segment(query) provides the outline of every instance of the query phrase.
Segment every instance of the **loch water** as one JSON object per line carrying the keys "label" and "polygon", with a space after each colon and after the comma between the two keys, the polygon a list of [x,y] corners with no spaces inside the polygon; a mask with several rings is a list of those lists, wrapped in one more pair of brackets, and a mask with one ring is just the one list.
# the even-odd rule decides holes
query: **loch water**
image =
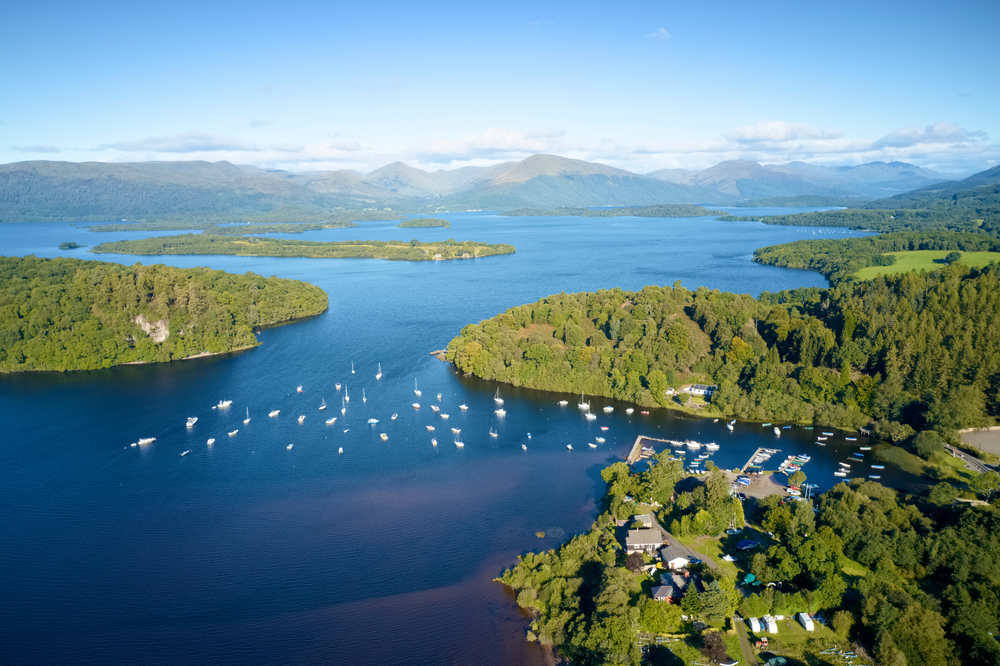
{"label": "loch water", "polygon": [[[686,418],[665,410],[625,415],[626,405],[592,397],[597,421],[586,422],[573,397],[499,385],[507,416],[494,416],[496,384],[465,377],[427,353],[445,347],[463,326],[553,293],[675,283],[751,294],[827,283],[819,274],[752,264],[754,248],[801,239],[862,235],[840,229],[808,229],[705,219],[516,217],[471,213],[443,214],[453,228],[395,229],[392,222],[364,222],[357,228],[288,235],[299,239],[463,239],[514,244],[517,254],[471,261],[409,262],[197,256],[132,257],[57,250],[63,240],[92,246],[104,240],[163,235],[151,233],[97,234],[69,224],[0,225],[0,255],[78,256],[115,262],[199,266],[306,280],[322,287],[330,296],[329,311],[300,322],[261,330],[259,348],[217,357],[91,372],[18,374],[0,377],[0,507],[1,653],[5,663],[30,664],[542,664],[540,648],[525,641],[526,618],[494,578],[526,551],[551,548],[592,523],[603,488],[600,469],[625,456],[637,435],[719,442],[714,461],[725,467],[740,467],[759,445],[814,456],[804,471],[825,490],[835,482],[833,472],[851,446],[839,432],[824,449],[814,445],[816,432],[794,427],[776,438],[770,428],[741,422],[728,434],[722,421]],[[147,446],[130,446],[144,436],[158,438]],[[234,401],[229,409],[212,409],[221,399]],[[594,450],[586,445],[600,435],[607,439]],[[454,446],[456,427],[464,448]]]}

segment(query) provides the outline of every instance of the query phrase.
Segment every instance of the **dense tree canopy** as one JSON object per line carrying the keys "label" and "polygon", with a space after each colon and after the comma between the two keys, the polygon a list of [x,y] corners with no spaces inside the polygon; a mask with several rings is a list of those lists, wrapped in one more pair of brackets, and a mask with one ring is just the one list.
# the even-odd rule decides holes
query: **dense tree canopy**
{"label": "dense tree canopy", "polygon": [[467,327],[449,344],[448,357],[460,369],[482,377],[540,389],[601,395],[652,406],[671,403],[665,389],[687,377],[709,378],[719,387],[706,411],[756,420],[789,420],[854,428],[873,420],[880,424],[880,433],[901,440],[917,430],[932,429],[943,431],[988,424],[1000,411],[1000,270],[996,265],[977,270],[958,264],[931,273],[899,275],[840,285],[830,290],[808,289],[750,297],[701,288],[693,292],[680,287],[647,287],[637,292],[614,290],[551,296],[533,304],[515,307],[489,320]]}
{"label": "dense tree canopy", "polygon": [[206,352],[217,353],[256,345],[253,327],[316,314],[327,308],[327,296],[321,289],[303,282],[248,273],[236,275],[205,268],[180,269],[161,265],[133,266],[73,259],[41,259],[31,256],[23,258],[0,258],[0,371],[97,369],[130,362],[167,361]]}

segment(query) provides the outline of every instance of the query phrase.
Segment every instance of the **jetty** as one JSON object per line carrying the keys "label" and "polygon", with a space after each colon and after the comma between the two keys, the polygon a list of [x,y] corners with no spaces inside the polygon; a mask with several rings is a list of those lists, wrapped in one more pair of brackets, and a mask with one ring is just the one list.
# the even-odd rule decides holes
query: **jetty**
{"label": "jetty", "polygon": [[653,438],[639,434],[625,462],[630,466],[642,458],[648,458],[653,455],[652,446],[644,446],[644,442],[657,442],[666,444],[670,444],[671,440]]}
{"label": "jetty", "polygon": [[766,456],[765,460],[770,458],[773,455],[780,452],[780,450],[765,448],[761,447],[756,450],[741,469],[740,473],[741,475],[745,474],[750,467],[760,458],[764,458]]}

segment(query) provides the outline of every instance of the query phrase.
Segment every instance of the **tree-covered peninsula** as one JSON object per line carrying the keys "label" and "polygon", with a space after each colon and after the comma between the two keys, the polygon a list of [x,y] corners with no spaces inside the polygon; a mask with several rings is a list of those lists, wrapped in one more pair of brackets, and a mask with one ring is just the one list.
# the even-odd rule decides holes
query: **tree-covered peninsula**
{"label": "tree-covered peninsula", "polygon": [[927,428],[945,432],[993,423],[1000,411],[1000,279],[1000,267],[993,265],[979,270],[956,263],[931,273],[911,273],[837,285],[830,290],[802,289],[755,298],[712,290],[648,286],[640,291],[604,290],[594,293],[558,294],[528,305],[517,306],[489,320],[465,327],[448,346],[447,357],[461,370],[486,378],[539,389],[600,395],[649,406],[673,404],[667,389],[695,379],[719,386],[703,413],[755,420],[783,420],[856,428],[875,420],[877,434],[899,441]]}
{"label": "tree-covered peninsula", "polygon": [[404,220],[397,225],[398,228],[422,228],[433,227],[450,228],[451,224],[448,220],[435,218],[415,218]]}
{"label": "tree-covered peninsula", "polygon": [[367,240],[330,242],[308,241],[254,237],[229,237],[210,235],[183,234],[174,236],[158,237],[138,240],[103,243],[94,247],[91,252],[142,255],[220,255],[329,258],[373,258],[404,261],[423,261],[478,258],[515,253],[513,245],[449,240],[438,242],[371,241]]}
{"label": "tree-covered peninsula", "polygon": [[[574,537],[557,549],[524,555],[496,580],[514,589],[518,605],[533,612],[527,638],[552,647],[572,664],[729,663],[737,658],[766,660],[778,655],[795,664],[877,663],[881,665],[944,666],[957,663],[1000,664],[1000,644],[995,640],[1000,622],[1000,519],[997,507],[953,503],[955,488],[944,482],[919,495],[904,495],[871,481],[857,479],[836,485],[812,502],[771,496],[744,506],[730,495],[727,475],[716,468],[701,482],[683,481],[681,465],[665,451],[643,473],[634,473],[622,462],[601,471],[607,488],[599,517],[589,532]],[[737,635],[753,630],[747,618],[817,612],[827,619],[809,634],[781,621],[768,649],[758,654]],[[673,551],[627,554],[628,530],[646,525],[651,513],[657,542],[662,538]],[[687,554],[676,546],[685,536],[710,561],[692,564],[683,556],[680,571],[671,571],[665,560]],[[664,601],[652,598],[659,584],[671,590]]]}
{"label": "tree-covered peninsula", "polygon": [[203,268],[182,269],[160,265],[124,265],[64,258],[42,259],[31,256],[22,258],[0,257],[0,371],[65,370],[99,369],[126,363],[168,361],[203,354],[214,354],[255,346],[254,327],[315,315],[328,308],[327,295],[319,288],[301,281],[263,277],[249,272],[239,275]]}
{"label": "tree-covered peninsula", "polygon": [[926,250],[972,252],[1000,252],[1000,239],[981,233],[960,233],[933,230],[920,232],[900,232],[860,238],[804,240],[778,245],[759,248],[754,253],[754,261],[764,264],[784,267],[816,270],[835,283],[853,279],[859,270],[873,266],[891,266],[896,262],[891,253]]}

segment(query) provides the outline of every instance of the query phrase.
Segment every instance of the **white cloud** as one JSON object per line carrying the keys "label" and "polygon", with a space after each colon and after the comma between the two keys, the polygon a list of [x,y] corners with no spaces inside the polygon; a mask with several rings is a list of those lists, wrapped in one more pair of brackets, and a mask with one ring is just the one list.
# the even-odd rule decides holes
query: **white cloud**
{"label": "white cloud", "polygon": [[957,144],[972,141],[979,141],[988,139],[987,133],[980,131],[968,131],[955,124],[948,124],[942,120],[925,128],[907,127],[895,130],[872,144],[879,147],[909,147],[923,145]]}
{"label": "white cloud", "polygon": [[107,144],[103,144],[101,148],[132,152],[139,151],[177,153],[212,152],[221,151],[240,151],[257,152],[263,149],[251,143],[232,138],[219,136],[197,131],[191,131],[179,134],[149,138],[138,140],[130,140]]}
{"label": "white cloud", "polygon": [[422,144],[415,149],[417,159],[436,164],[446,164],[474,159],[481,159],[501,161],[519,159],[538,153],[552,153],[565,154],[581,147],[572,145],[564,140],[564,132],[558,131],[525,132],[518,130],[499,128],[490,128],[479,134],[453,139],[436,140]]}
{"label": "white cloud", "polygon": [[670,33],[665,29],[661,27],[656,31],[645,36],[649,39],[656,41],[666,41],[671,39]]}
{"label": "white cloud", "polygon": [[15,151],[25,153],[56,153],[61,152],[58,147],[51,145],[30,145],[28,146],[9,146],[9,148]]}
{"label": "white cloud", "polygon": [[790,123],[778,121],[763,120],[752,126],[739,127],[725,135],[727,139],[739,143],[782,142],[807,139],[836,139],[842,137],[842,132],[838,130],[816,128],[802,123]]}
{"label": "white cloud", "polygon": [[251,119],[248,125],[252,128],[257,128],[265,126],[274,125],[273,121],[264,119]]}

